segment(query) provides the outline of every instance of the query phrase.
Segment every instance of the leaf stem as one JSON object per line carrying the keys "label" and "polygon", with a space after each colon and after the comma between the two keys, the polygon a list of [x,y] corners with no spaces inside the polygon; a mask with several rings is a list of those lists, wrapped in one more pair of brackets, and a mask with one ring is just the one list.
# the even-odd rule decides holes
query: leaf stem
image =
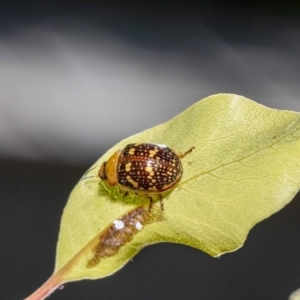
{"label": "leaf stem", "polygon": [[64,275],[60,272],[54,274],[39,288],[36,291],[26,298],[24,299],[27,300],[42,300],[44,299],[54,292],[59,286],[63,284],[63,280],[62,275]]}
{"label": "leaf stem", "polygon": [[67,275],[81,258],[97,244],[98,240],[98,236],[97,236],[80,251],[65,265],[58,271],[51,276],[44,284],[33,293],[31,295],[24,299],[25,300],[42,300],[49,296],[51,294],[60,286],[66,282],[70,280],[65,279]]}
{"label": "leaf stem", "polygon": [[[60,269],[55,273],[39,288],[35,292],[24,300],[43,300],[57,289],[61,285],[69,281],[71,281],[68,275],[73,268],[77,265],[79,261],[83,259],[95,246],[99,245],[102,241],[101,237],[108,239],[111,235],[106,233],[110,230],[114,230],[114,224],[104,230],[93,239],[69,261]],[[144,226],[149,220],[150,216],[143,207],[137,207],[121,217],[122,222],[126,225],[128,222],[127,226],[131,225],[132,219],[141,222]],[[131,239],[133,234],[134,234],[139,230],[135,226],[128,234],[122,236],[126,238]],[[127,241],[125,240],[120,246],[124,245]],[[112,252],[113,255],[117,253]]]}

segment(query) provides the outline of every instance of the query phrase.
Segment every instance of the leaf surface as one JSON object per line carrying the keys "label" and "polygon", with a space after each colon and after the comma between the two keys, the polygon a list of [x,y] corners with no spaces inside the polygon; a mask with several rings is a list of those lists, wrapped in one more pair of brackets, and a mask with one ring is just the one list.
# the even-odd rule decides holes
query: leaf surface
{"label": "leaf surface", "polygon": [[[271,109],[237,95],[218,94],[198,102],[171,120],[165,123],[123,140],[108,151],[93,165],[94,169],[89,172],[89,176],[96,176],[101,164],[109,158],[116,150],[124,148],[128,143],[158,143],[183,152],[195,146],[194,151],[182,159],[184,172],[181,181],[168,196],[164,198],[165,212],[160,211],[159,202],[156,202],[152,211],[148,213],[149,200],[132,195],[125,197],[115,188],[108,187],[96,177],[79,181],[71,194],[63,214],[58,242],[55,272],[63,271],[63,281],[79,280],[85,278],[99,278],[107,276],[117,271],[146,245],[162,242],[174,242],[197,248],[213,256],[236,250],[243,245],[249,231],[255,224],[281,209],[292,199],[299,189],[300,181],[300,114],[295,112]],[[129,233],[120,228],[116,222],[123,222]],[[125,244],[116,245],[122,237]]]}

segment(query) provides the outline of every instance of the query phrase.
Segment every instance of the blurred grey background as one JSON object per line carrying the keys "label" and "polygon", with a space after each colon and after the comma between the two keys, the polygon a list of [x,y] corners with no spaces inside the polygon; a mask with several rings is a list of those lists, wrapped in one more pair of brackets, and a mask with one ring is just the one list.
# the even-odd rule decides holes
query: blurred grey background
{"label": "blurred grey background", "polygon": [[[70,191],[85,170],[109,148],[122,139],[170,119],[200,99],[216,93],[233,93],[242,95],[270,107],[300,111],[300,59],[300,4],[292,1],[281,2],[237,1],[162,1],[158,3],[134,1],[111,1],[107,3],[89,0],[85,1],[1,1],[0,9],[0,211],[2,246],[0,299],[21,299],[30,294],[51,275],[54,264],[54,257],[60,217]],[[177,245],[158,245],[145,249],[128,265],[112,277],[96,281],[85,281],[67,285],[64,290],[56,292],[50,299],[272,299],[286,299],[291,292],[300,286],[299,199],[295,199],[287,208],[254,228],[242,250],[215,260],[196,250]]]}
{"label": "blurred grey background", "polygon": [[257,12],[250,7],[240,11],[224,6],[231,14],[226,14],[221,8],[206,4],[203,8],[191,5],[182,5],[182,11],[175,6],[181,2],[172,1],[147,13],[147,7],[140,6],[136,10],[123,6],[109,9],[95,3],[79,5],[46,1],[44,6],[39,1],[22,4],[18,14],[14,15],[3,12],[1,17],[0,48],[0,153],[1,157],[27,159],[39,161],[46,160],[82,164],[89,163],[121,139],[168,120],[200,99],[221,92],[240,94],[274,108],[300,110],[299,93],[300,63],[299,59],[300,45],[300,23],[297,19]]}

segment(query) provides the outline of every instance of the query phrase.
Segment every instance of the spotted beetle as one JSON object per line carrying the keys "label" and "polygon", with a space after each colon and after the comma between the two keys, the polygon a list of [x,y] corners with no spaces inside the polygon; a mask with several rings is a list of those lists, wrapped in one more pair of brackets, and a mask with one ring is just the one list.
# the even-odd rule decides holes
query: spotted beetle
{"label": "spotted beetle", "polygon": [[162,198],[162,194],[173,188],[178,182],[182,176],[183,170],[182,164],[180,159],[193,151],[194,147],[183,153],[171,149],[165,145],[148,143],[138,143],[134,144],[129,144],[123,149],[117,151],[105,162],[101,166],[98,173],[100,179],[107,182],[110,186],[118,186],[121,192],[127,193],[132,192],[142,197],[150,198],[149,210],[151,210],[153,203],[153,198],[158,197],[160,201],[162,211],[164,208]]}

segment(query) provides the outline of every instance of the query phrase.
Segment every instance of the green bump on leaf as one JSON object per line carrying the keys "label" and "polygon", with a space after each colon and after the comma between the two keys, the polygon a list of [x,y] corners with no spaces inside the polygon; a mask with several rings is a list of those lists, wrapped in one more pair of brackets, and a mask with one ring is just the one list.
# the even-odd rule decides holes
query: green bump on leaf
{"label": "green bump on leaf", "polygon": [[[182,179],[176,187],[164,200],[165,210],[160,218],[143,226],[136,234],[111,257],[103,258],[93,267],[87,267],[87,262],[92,259],[95,247],[111,227],[114,221],[120,219],[139,207],[148,207],[148,201],[132,195],[125,199],[116,188],[110,188],[96,178],[79,181],[71,194],[62,218],[58,244],[55,273],[64,269],[64,281],[105,277],[117,271],[146,245],[162,242],[171,242],[185,244],[199,249],[213,256],[236,250],[243,245],[249,231],[254,225],[284,207],[297,193],[300,183],[300,114],[295,112],[270,109],[238,95],[219,94],[209,97],[195,104],[168,122],[121,141],[93,165],[98,167],[91,171],[88,175],[96,175],[101,163],[109,158],[116,150],[124,148],[127,144],[137,142],[151,142],[165,144],[172,148],[183,152],[195,146],[194,151],[182,159],[184,171]],[[158,202],[154,204],[153,213],[160,211]]]}

